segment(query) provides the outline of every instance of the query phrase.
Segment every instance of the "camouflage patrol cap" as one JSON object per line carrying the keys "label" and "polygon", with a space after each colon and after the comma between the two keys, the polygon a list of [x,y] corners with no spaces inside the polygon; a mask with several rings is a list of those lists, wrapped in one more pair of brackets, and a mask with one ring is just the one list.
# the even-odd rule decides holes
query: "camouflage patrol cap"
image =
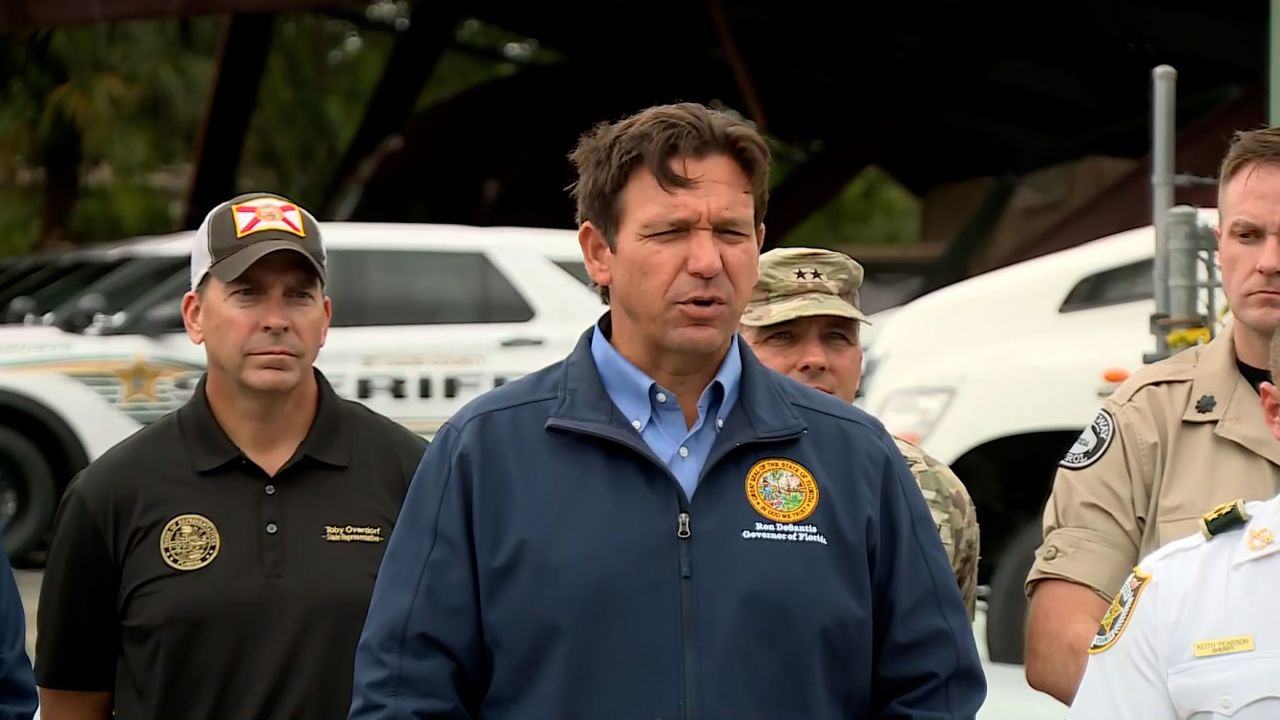
{"label": "camouflage patrol cap", "polygon": [[868,324],[867,318],[858,307],[858,291],[864,279],[863,267],[845,254],[825,249],[792,247],[774,249],[760,256],[759,277],[741,321],[743,325],[756,327],[776,324],[803,317],[830,315],[849,318]]}

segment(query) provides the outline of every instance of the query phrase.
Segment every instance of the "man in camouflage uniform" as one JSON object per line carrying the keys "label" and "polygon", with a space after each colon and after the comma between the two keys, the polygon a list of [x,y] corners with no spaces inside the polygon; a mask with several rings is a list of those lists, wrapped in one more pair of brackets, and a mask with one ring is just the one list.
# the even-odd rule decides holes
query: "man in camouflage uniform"
{"label": "man in camouflage uniform", "polygon": [[[780,248],[761,255],[759,278],[741,321],[743,337],[764,364],[807,385],[852,402],[861,379],[862,351],[859,342],[859,323],[868,321],[858,307],[858,291],[864,278],[863,268],[846,255],[829,250],[808,248]],[[924,495],[953,568],[971,620],[975,614],[979,541],[979,532],[974,504],[962,482],[950,469],[908,441],[894,438]]]}

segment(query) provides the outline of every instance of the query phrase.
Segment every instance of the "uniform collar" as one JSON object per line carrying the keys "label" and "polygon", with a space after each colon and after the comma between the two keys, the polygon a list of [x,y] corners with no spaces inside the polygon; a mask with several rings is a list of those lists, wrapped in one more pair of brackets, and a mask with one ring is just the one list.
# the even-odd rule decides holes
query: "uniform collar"
{"label": "uniform collar", "polygon": [[1280,466],[1280,443],[1270,434],[1264,421],[1259,395],[1239,372],[1231,327],[1229,326],[1203,349],[1192,373],[1191,391],[1182,421],[1194,423],[1216,422],[1215,434],[1240,445]]}
{"label": "uniform collar", "polygon": [[1264,501],[1247,503],[1246,508],[1252,517],[1239,537],[1234,539],[1236,544],[1231,562],[1232,566],[1280,553],[1280,496]]}
{"label": "uniform collar", "polygon": [[[807,428],[778,385],[780,378],[762,365],[744,343],[735,343],[740,364],[737,397],[728,413],[722,435],[735,437],[741,441],[788,436],[802,432]],[[631,421],[623,416],[605,389],[592,352],[592,341],[595,333],[602,332],[607,337],[611,330],[611,315],[607,312],[597,324],[585,331],[563,365],[563,377],[559,400],[551,415],[551,420],[632,428]]]}
{"label": "uniform collar", "polygon": [[[205,392],[208,373],[202,375],[191,398],[178,412],[177,420],[194,467],[199,472],[206,472],[243,457],[242,453],[226,434],[213,415]],[[313,368],[318,388],[316,416],[308,433],[295,456],[306,456],[327,464],[342,467],[349,465],[351,450],[349,437],[342,432],[342,401],[321,372]]]}

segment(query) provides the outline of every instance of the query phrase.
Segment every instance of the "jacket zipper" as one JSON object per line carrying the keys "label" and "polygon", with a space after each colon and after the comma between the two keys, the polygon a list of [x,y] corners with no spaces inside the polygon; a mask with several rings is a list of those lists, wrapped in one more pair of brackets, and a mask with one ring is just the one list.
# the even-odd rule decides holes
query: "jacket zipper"
{"label": "jacket zipper", "polygon": [[677,518],[677,534],[679,549],[679,568],[680,572],[683,657],[684,671],[684,720],[695,720],[699,715],[695,646],[694,603],[691,558],[689,546],[691,534],[691,517],[681,497],[681,508]]}
{"label": "jacket zipper", "polygon": [[[678,506],[677,527],[681,597],[681,626],[684,672],[684,720],[697,720],[700,716],[695,642],[696,634],[691,556],[689,546],[692,530],[688,499],[675,476],[645,445],[636,443],[625,434],[607,426],[602,429],[598,424],[552,418],[547,425],[613,441],[632,449],[666,472],[676,489]],[[705,477],[709,469],[732,450],[742,446],[745,442],[737,442],[730,446],[724,446],[709,456],[700,475],[699,482]],[[769,442],[793,438],[800,433],[788,433],[772,436],[760,436],[747,442]]]}

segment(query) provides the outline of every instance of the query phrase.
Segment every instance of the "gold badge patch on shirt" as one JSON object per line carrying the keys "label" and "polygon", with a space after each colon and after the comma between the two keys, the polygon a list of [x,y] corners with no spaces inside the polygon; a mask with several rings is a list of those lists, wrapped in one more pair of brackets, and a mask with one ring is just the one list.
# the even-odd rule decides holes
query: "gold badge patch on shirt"
{"label": "gold badge patch on shirt", "polygon": [[1151,579],[1150,575],[1135,567],[1116,596],[1103,617],[1098,631],[1089,650],[1089,654],[1097,654],[1111,647],[1120,637],[1132,617],[1138,598]]}
{"label": "gold badge patch on shirt", "polygon": [[1259,528],[1251,531],[1248,540],[1248,546],[1251,551],[1258,552],[1270,546],[1274,541],[1274,535],[1270,529],[1266,528]]}
{"label": "gold badge patch on shirt", "polygon": [[786,459],[773,458],[758,461],[751,468],[746,479],[746,495],[751,506],[763,517],[778,523],[794,523],[802,521],[809,517],[817,507],[819,496],[818,487],[812,475],[805,467],[794,461]]}
{"label": "gold badge patch on shirt", "polygon": [[220,549],[220,536],[214,523],[204,516],[197,514],[185,514],[172,518],[162,530],[160,541],[161,554],[165,563],[176,570],[185,571],[195,570],[206,566],[214,560]]}
{"label": "gold badge patch on shirt", "polygon": [[1194,644],[1194,657],[1207,657],[1251,651],[1255,650],[1253,636],[1247,635],[1200,641]]}

